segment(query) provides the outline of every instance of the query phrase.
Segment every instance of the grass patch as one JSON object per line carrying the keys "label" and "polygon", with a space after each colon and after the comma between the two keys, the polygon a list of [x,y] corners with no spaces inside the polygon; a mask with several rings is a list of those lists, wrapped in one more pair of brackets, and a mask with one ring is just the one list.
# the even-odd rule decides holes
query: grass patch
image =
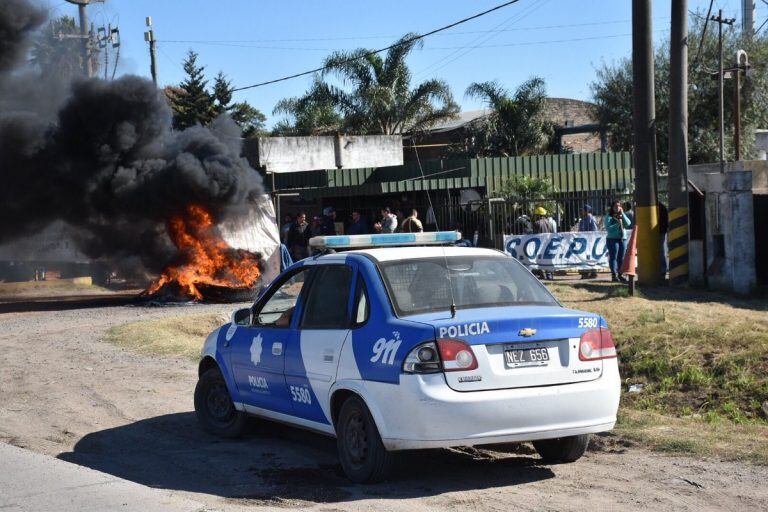
{"label": "grass patch", "polygon": [[720,415],[735,422],[764,421],[760,406],[768,400],[768,300],[761,298],[746,300],[703,291],[660,288],[643,289],[641,294],[634,297],[618,297],[613,288],[626,286],[595,282],[573,285],[550,285],[553,292],[566,306],[598,313],[605,317],[617,342],[622,376],[628,384],[644,384],[643,392],[628,394],[624,397],[626,406],[680,416],[687,411]]}
{"label": "grass patch", "polygon": [[735,424],[727,420],[708,421],[702,417],[674,417],[650,411],[641,411],[633,409],[621,408],[615,432],[623,437],[637,442],[657,451],[673,454],[682,454],[764,464],[768,464],[768,427],[758,424]]}
{"label": "grass patch", "polygon": [[210,332],[228,321],[225,316],[214,314],[204,314],[173,317],[139,321],[113,327],[107,331],[104,340],[118,346],[154,355],[176,356],[191,360],[197,360],[205,339]]}
{"label": "grass patch", "polygon": [[[634,297],[618,295],[614,289],[625,286],[608,283],[592,282],[573,285],[549,284],[550,288],[566,307],[598,313],[605,317],[616,340],[623,385],[622,406],[618,431],[651,447],[665,452],[686,453],[753,460],[768,464],[768,423],[761,407],[768,399],[768,300],[761,298],[740,299],[712,292],[667,288],[644,288]],[[640,393],[627,393],[629,384],[644,384]]]}

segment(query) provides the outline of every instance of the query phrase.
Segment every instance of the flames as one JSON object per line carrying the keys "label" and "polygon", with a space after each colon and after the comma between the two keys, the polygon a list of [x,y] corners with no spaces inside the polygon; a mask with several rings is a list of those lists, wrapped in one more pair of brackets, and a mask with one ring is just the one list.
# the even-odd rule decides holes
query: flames
{"label": "flames", "polygon": [[151,284],[146,291],[145,295],[154,295],[164,289],[172,289],[174,294],[198,300],[204,299],[199,287],[203,285],[231,288],[252,288],[261,275],[257,255],[249,251],[233,249],[223,240],[214,223],[211,214],[200,205],[189,205],[184,215],[174,216],[167,222],[167,230],[170,238],[179,251],[180,259],[178,264],[167,267],[158,279]]}

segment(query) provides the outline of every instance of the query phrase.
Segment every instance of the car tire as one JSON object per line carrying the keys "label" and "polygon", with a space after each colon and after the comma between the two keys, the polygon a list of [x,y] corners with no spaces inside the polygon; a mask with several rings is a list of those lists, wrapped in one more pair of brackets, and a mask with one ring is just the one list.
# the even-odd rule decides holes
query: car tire
{"label": "car tire", "polygon": [[372,483],[379,482],[387,478],[392,468],[395,456],[385,448],[375,423],[365,403],[359,398],[354,396],[349,398],[342,404],[336,425],[338,454],[343,471],[352,482],[359,483]]}
{"label": "car tire", "polygon": [[196,415],[200,424],[205,431],[223,438],[236,438],[241,436],[246,432],[248,424],[248,418],[246,414],[236,410],[221,372],[218,368],[211,368],[201,375],[196,386],[194,396],[194,403]]}
{"label": "car tire", "polygon": [[552,463],[568,463],[576,461],[583,456],[586,451],[590,438],[589,434],[553,439],[534,441],[533,446],[545,462]]}

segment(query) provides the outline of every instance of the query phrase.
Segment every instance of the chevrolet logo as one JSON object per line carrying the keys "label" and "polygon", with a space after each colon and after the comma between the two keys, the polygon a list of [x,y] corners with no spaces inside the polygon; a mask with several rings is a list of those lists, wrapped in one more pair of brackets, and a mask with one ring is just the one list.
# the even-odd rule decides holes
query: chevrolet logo
{"label": "chevrolet logo", "polygon": [[519,336],[528,337],[535,335],[537,331],[536,329],[529,328],[525,328],[520,330],[519,330],[518,334]]}

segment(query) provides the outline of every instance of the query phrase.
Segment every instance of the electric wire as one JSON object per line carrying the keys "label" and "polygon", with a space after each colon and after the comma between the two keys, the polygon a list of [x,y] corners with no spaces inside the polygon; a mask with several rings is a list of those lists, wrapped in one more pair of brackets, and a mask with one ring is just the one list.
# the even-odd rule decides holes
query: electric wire
{"label": "electric wire", "polygon": [[[400,35],[377,35],[371,36],[327,37],[305,38],[275,39],[221,39],[157,40],[158,43],[183,44],[205,44],[218,45],[231,44],[270,43],[299,42],[360,40],[373,39],[391,39]],[[492,32],[526,31],[571,28],[621,24],[631,23],[631,19],[622,19],[581,23],[550,25],[505,28],[496,30],[490,29],[471,31],[453,31],[435,34],[437,36],[447,36],[481,34],[486,34]],[[327,48],[306,48],[290,47],[286,49],[314,50],[315,49],[327,51]],[[662,21],[669,20],[669,17],[654,18],[654,21]],[[254,46],[254,48],[273,48],[269,46]]]}
{"label": "electric wire", "polygon": [[706,34],[707,27],[709,22],[712,10],[714,4],[714,0],[710,0],[710,1],[706,16],[704,20],[704,24],[696,55],[694,59],[693,65],[691,67],[692,70],[695,70],[699,62],[700,57],[704,41]]}
{"label": "electric wire", "polygon": [[[393,48],[414,42],[425,38],[436,33],[441,32],[480,17],[508,6],[519,2],[521,0],[510,0],[489,9],[436,29],[413,37],[377,50],[373,50],[357,57],[351,58],[341,63],[351,62],[369,57],[369,56],[387,51]],[[233,92],[256,88],[288,80],[299,77],[313,74],[329,68],[329,66],[321,66],[321,67],[272,80],[241,87],[233,88]]]}

